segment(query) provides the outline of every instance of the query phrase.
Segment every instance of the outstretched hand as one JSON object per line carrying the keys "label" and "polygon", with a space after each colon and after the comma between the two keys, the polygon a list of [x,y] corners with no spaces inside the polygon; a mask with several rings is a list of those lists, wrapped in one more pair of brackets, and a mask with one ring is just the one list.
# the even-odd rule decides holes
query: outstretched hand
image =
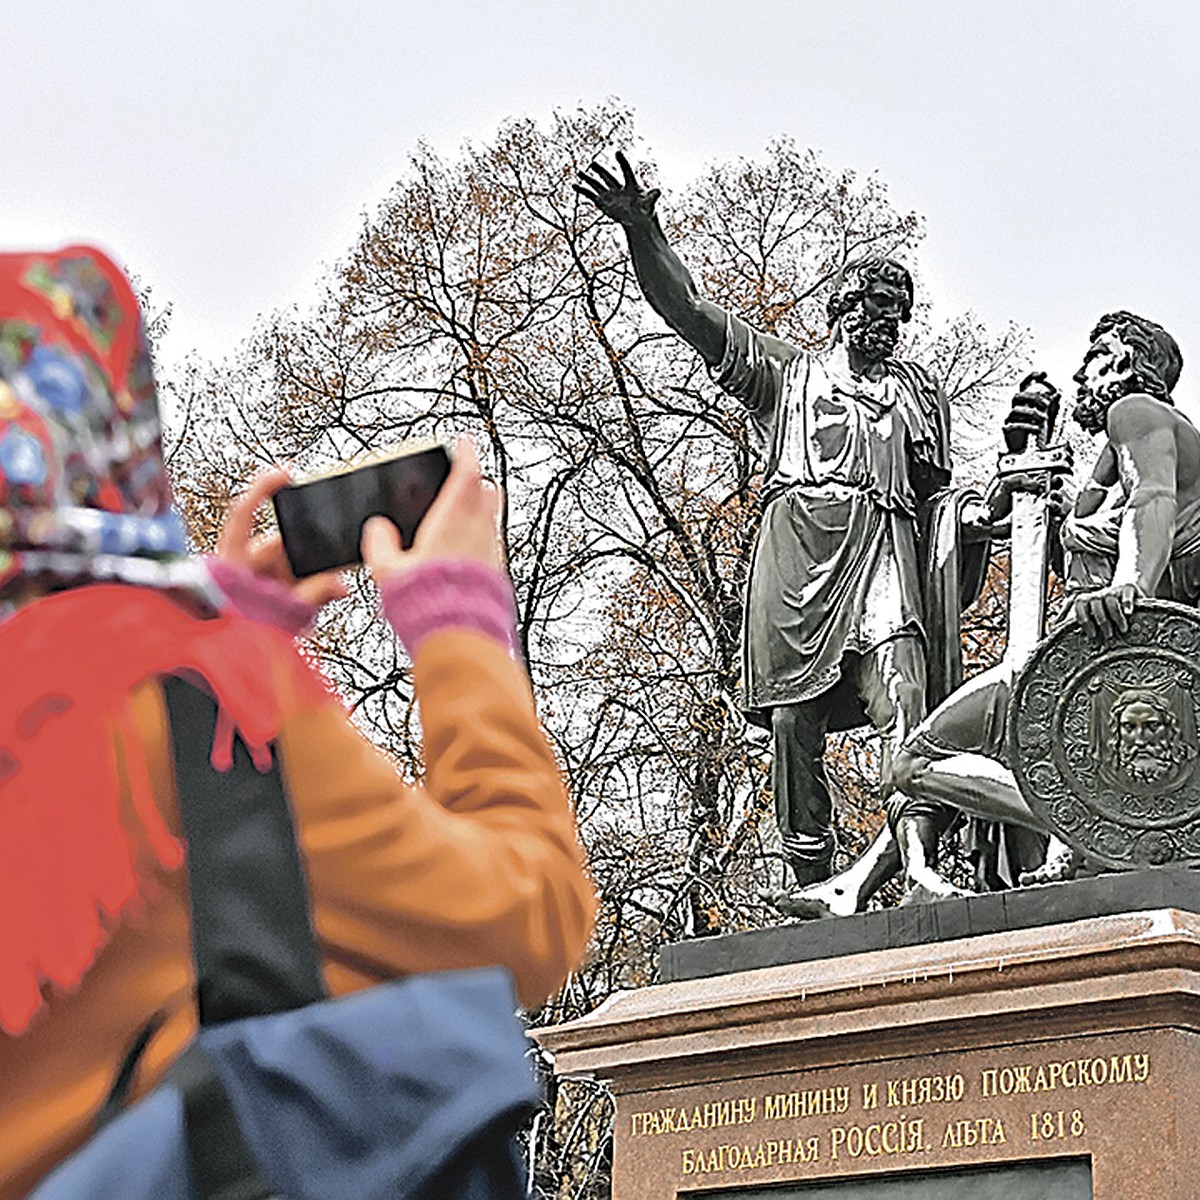
{"label": "outstretched hand", "polygon": [[619,180],[609,171],[597,162],[593,162],[587,172],[578,172],[580,183],[574,184],[574,190],[592,202],[608,218],[624,226],[652,220],[656,203],[661,193],[659,188],[643,189],[624,154],[618,150],[615,156],[624,180]]}

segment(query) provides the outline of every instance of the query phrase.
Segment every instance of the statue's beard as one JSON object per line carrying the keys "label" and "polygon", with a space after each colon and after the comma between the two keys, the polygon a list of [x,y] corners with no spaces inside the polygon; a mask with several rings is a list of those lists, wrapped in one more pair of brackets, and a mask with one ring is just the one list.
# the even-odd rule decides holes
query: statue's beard
{"label": "statue's beard", "polygon": [[1083,430],[1090,434],[1099,434],[1105,432],[1107,425],[1107,413],[1117,397],[1101,397],[1090,391],[1081,388],[1072,414],[1075,421]]}
{"label": "statue's beard", "polygon": [[1158,747],[1154,748],[1142,748],[1136,751],[1126,750],[1122,756],[1121,768],[1126,776],[1137,782],[1145,784],[1156,782],[1169,774],[1176,764],[1175,756],[1167,748]]}
{"label": "statue's beard", "polygon": [[1080,427],[1090,434],[1098,434],[1106,432],[1108,412],[1116,401],[1133,392],[1142,390],[1142,381],[1135,371],[1127,375],[1114,379],[1097,392],[1082,383],[1077,392],[1077,402],[1072,412],[1073,418]]}
{"label": "statue's beard", "polygon": [[878,362],[891,357],[899,341],[899,320],[888,316],[870,317],[859,307],[842,316],[842,329],[848,347],[861,353],[869,361]]}

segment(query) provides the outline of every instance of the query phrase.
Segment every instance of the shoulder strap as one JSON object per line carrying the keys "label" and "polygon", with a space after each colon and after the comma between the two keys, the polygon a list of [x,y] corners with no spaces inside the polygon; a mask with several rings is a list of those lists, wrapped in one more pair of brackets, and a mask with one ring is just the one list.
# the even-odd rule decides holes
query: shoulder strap
{"label": "shoulder strap", "polygon": [[200,1023],[206,1025],[301,1007],[326,998],[310,917],[308,890],[278,764],[260,773],[240,739],[234,741],[232,770],[216,771],[210,758],[217,727],[217,704],[207,693],[179,677],[164,677],[162,684],[169,714],[182,828],[188,845],[187,860]]}
{"label": "shoulder strap", "polygon": [[215,1068],[198,1045],[193,1044],[172,1067],[168,1079],[182,1096],[192,1195],[198,1200],[280,1200],[262,1172],[243,1135],[228,1094]]}
{"label": "shoulder strap", "polygon": [[[193,952],[201,1026],[302,1007],[325,997],[311,921],[308,891],[278,764],[260,773],[239,738],[234,741],[232,769],[221,773],[210,764],[218,717],[217,704],[205,691],[175,676],[161,681],[169,715],[181,822],[187,843]],[[194,1044],[171,1070],[171,1081],[182,1093],[192,1180],[202,1200],[265,1200],[273,1195],[243,1137],[224,1086],[205,1054]]]}

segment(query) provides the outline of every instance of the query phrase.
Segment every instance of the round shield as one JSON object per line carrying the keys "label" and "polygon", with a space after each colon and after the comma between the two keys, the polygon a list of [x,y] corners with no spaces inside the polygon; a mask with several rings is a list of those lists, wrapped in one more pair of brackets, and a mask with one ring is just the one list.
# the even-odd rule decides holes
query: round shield
{"label": "round shield", "polygon": [[1074,621],[1062,627],[1041,643],[1015,682],[1008,715],[1009,758],[1020,789],[1034,812],[1068,845],[1107,866],[1118,869],[1200,865],[1200,613],[1172,602],[1139,601],[1128,632],[1099,645]]}

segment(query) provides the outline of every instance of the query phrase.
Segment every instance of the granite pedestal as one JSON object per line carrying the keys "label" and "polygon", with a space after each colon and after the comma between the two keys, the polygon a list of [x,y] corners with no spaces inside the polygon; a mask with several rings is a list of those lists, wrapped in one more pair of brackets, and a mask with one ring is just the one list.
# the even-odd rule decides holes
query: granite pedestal
{"label": "granite pedestal", "polygon": [[[537,1032],[560,1074],[589,1074],[609,1080],[616,1096],[614,1200],[656,1200],[695,1195],[714,1200],[1067,1200],[1196,1200],[1200,1195],[1200,898],[1195,875],[1173,871],[1112,877],[999,897],[981,896],[937,906],[787,927],[667,948],[660,985],[616,995],[588,1018]],[[1041,924],[1028,921],[1027,904],[1043,914]]]}

